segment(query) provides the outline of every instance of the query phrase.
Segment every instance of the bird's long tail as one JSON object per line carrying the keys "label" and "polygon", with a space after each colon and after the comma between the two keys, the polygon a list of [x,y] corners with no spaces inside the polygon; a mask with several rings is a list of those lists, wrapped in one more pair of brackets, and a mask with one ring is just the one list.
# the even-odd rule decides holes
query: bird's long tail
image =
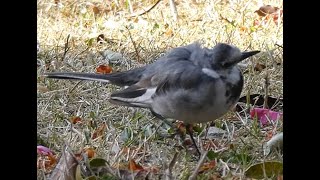
{"label": "bird's long tail", "polygon": [[83,80],[97,81],[109,83],[110,81],[108,77],[104,74],[85,73],[68,72],[52,72],[54,73],[49,73],[45,74],[45,77],[49,78],[62,79],[66,79]]}
{"label": "bird's long tail", "polygon": [[143,67],[139,68],[123,72],[119,72],[108,74],[102,74],[88,73],[68,72],[57,72],[47,73],[43,75],[48,78],[60,79],[81,80],[97,81],[114,84],[120,86],[129,86],[134,84],[138,82],[140,79],[145,69],[146,68]]}

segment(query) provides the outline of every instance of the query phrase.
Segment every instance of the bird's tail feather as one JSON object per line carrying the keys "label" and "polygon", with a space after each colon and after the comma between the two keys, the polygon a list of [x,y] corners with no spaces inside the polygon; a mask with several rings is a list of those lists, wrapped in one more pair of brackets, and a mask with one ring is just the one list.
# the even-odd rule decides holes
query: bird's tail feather
{"label": "bird's tail feather", "polygon": [[110,81],[106,75],[104,74],[85,73],[68,72],[52,72],[54,73],[49,73],[45,74],[45,77],[49,78],[60,79],[66,79],[83,80],[97,81],[109,83]]}
{"label": "bird's tail feather", "polygon": [[44,76],[48,78],[63,79],[84,80],[96,81],[109,83],[114,84],[120,86],[130,86],[138,82],[140,79],[145,69],[145,67],[140,67],[142,68],[137,68],[132,70],[121,72],[117,72],[109,74],[102,74],[88,73],[68,72],[60,72],[46,73]]}

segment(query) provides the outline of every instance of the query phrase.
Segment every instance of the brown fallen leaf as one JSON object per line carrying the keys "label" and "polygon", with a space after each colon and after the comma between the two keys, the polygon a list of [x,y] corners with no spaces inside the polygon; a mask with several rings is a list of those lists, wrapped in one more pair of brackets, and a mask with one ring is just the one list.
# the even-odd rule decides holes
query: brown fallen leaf
{"label": "brown fallen leaf", "polygon": [[92,7],[92,11],[94,12],[94,15],[96,15],[100,14],[101,11],[99,7],[95,5]]}
{"label": "brown fallen leaf", "polygon": [[176,126],[178,130],[179,133],[183,135],[187,134],[186,133],[186,128],[183,122],[184,121],[177,121],[176,123],[177,125]]}
{"label": "brown fallen leaf", "polygon": [[200,168],[198,173],[203,173],[205,171],[212,169],[216,167],[216,161],[214,160],[211,161],[207,163],[204,163]]}
{"label": "brown fallen leaf", "polygon": [[129,170],[134,171],[140,171],[145,169],[141,166],[137,164],[136,163],[133,159],[130,159],[128,167]]}
{"label": "brown fallen leaf", "polygon": [[254,68],[254,70],[260,72],[267,67],[263,64],[257,63]]}
{"label": "brown fallen leaf", "polygon": [[265,5],[263,6],[262,6],[257,10],[254,12],[256,13],[260,16],[264,17],[265,16],[269,14],[273,14],[277,12],[279,9],[280,8],[269,5]]}
{"label": "brown fallen leaf", "polygon": [[85,148],[84,151],[87,155],[89,159],[93,158],[95,154],[95,150],[93,148],[89,147],[90,148]]}
{"label": "brown fallen leaf", "polygon": [[266,5],[262,6],[257,10],[254,12],[257,13],[260,18],[253,21],[255,26],[259,26],[267,23],[271,18],[273,22],[277,24],[280,17],[282,17],[283,13],[283,10],[277,7],[276,7],[270,5]]}
{"label": "brown fallen leaf", "polygon": [[37,168],[40,169],[41,169],[48,173],[49,172],[51,172],[54,167],[55,166],[57,162],[56,155],[53,155],[49,154],[45,156],[41,156],[37,158]]}
{"label": "brown fallen leaf", "polygon": [[81,118],[78,116],[74,116],[70,118],[70,120],[72,124],[77,124],[75,123],[81,122]]}
{"label": "brown fallen leaf", "polygon": [[93,133],[91,138],[94,139],[95,139],[103,135],[107,127],[106,122],[104,122],[93,132],[95,133]]}
{"label": "brown fallen leaf", "polygon": [[109,14],[107,13],[112,10],[109,7],[111,6],[107,4],[109,4],[108,1],[103,3],[93,2],[92,6],[91,4],[90,6],[95,16],[106,14]]}
{"label": "brown fallen leaf", "polygon": [[239,27],[240,33],[250,33],[250,28],[244,26],[241,26]]}
{"label": "brown fallen leaf", "polygon": [[112,72],[112,67],[107,65],[101,65],[97,68],[96,69],[96,73],[103,74],[108,74]]}
{"label": "brown fallen leaf", "polygon": [[174,33],[173,35],[173,31],[170,27],[165,33],[166,36],[169,37],[173,37]]}

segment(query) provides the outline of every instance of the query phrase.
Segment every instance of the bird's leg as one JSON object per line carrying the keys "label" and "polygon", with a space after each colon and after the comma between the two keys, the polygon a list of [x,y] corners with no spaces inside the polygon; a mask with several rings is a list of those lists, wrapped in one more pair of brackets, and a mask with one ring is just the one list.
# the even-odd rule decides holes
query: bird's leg
{"label": "bird's leg", "polygon": [[156,117],[161,120],[172,128],[174,128],[173,124],[165,118],[162,116],[158,114],[151,110],[152,115]]}
{"label": "bird's leg", "polygon": [[186,124],[186,130],[188,133],[196,149],[199,156],[201,156],[201,154],[199,150],[193,137],[193,133],[191,129],[192,128],[191,124]]}
{"label": "bird's leg", "polygon": [[[179,132],[179,127],[173,126],[173,124],[167,120],[167,119],[151,110],[151,113],[156,117],[164,122],[172,128],[176,130],[176,132]],[[191,124],[186,124],[186,130],[188,133],[193,143],[193,144],[195,147],[199,156],[201,156],[201,154],[199,150],[193,137],[193,132],[191,130],[192,127]],[[183,134],[184,133],[179,133],[180,135],[180,137],[183,143],[184,139],[185,141]]]}
{"label": "bird's leg", "polygon": [[[185,139],[184,133],[181,133],[179,129],[180,128],[175,125],[172,124],[174,123],[169,122],[167,119],[160,115],[156,113],[152,110],[151,111],[151,112],[154,116],[162,121],[168,125],[173,129],[174,129],[175,134],[179,134],[179,135],[181,139],[183,145],[185,143],[183,143]],[[186,149],[188,148],[186,147],[185,147]]]}

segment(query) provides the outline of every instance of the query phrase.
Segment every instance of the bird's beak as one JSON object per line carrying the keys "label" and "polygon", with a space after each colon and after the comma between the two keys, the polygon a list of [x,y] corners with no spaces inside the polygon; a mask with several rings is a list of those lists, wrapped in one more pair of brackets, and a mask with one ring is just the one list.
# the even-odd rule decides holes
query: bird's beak
{"label": "bird's beak", "polygon": [[249,51],[247,52],[242,52],[242,55],[240,61],[241,61],[247,58],[256,54],[260,52],[261,51]]}

